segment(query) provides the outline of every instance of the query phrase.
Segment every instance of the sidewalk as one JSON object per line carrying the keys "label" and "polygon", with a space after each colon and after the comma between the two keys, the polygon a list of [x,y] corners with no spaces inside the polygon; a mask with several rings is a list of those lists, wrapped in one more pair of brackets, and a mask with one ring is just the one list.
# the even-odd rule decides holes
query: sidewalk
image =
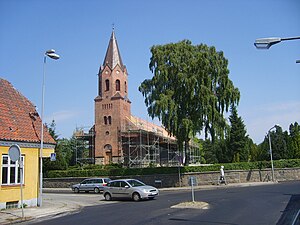
{"label": "sidewalk", "polygon": [[22,209],[9,209],[0,211],[0,225],[12,224],[19,223],[25,221],[27,221],[39,219],[51,216],[52,217],[54,217],[62,215],[67,215],[68,213],[72,213],[80,210],[82,206],[79,204],[77,204],[70,202],[62,200],[60,201],[55,200],[55,201],[47,196],[47,194],[44,194],[43,203],[42,207],[32,207],[24,208],[24,218],[22,218]]}
{"label": "sidewalk", "polygon": [[[83,207],[91,205],[105,204],[109,203],[103,200],[103,197],[100,193],[99,198],[95,198],[95,195],[91,195],[90,202],[85,202],[79,201],[73,198],[71,190],[68,188],[43,188],[43,203],[42,207],[32,207],[24,208],[24,218],[22,218],[22,209],[9,209],[0,211],[0,225],[14,224],[32,220],[42,220],[46,219],[50,217],[52,218],[62,216],[80,211]],[[255,182],[253,183],[240,183],[224,185],[215,185],[195,186],[194,189],[197,190],[210,190],[222,188],[241,187],[253,186],[262,185],[266,185],[275,184],[272,182]],[[177,188],[163,188],[159,189],[161,192],[166,191],[191,190],[191,187],[179,187]],[[59,194],[67,194],[69,197],[69,199],[62,199],[58,197],[54,198]],[[84,196],[81,197],[86,197],[86,195]]]}

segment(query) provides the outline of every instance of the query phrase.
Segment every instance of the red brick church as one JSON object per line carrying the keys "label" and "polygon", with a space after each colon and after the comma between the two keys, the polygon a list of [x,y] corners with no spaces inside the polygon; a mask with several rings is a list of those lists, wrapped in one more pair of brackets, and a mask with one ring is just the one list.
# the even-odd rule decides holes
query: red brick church
{"label": "red brick church", "polygon": [[131,102],[128,96],[128,75],[126,67],[123,63],[114,30],[112,31],[105,57],[103,63],[100,67],[98,75],[98,95],[95,99],[95,124],[89,132],[90,136],[89,140],[90,144],[90,157],[94,159],[94,163],[104,165],[112,163],[117,163],[132,167],[143,167],[151,165],[155,166],[174,165],[178,164],[179,153],[177,150],[177,145],[174,137],[170,137],[164,128],[147,121],[131,115]]}

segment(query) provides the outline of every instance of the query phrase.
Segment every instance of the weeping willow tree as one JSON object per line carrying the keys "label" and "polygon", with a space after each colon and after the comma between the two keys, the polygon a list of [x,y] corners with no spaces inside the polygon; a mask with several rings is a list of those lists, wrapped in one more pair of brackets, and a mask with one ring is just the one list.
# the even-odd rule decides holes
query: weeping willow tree
{"label": "weeping willow tree", "polygon": [[204,44],[193,45],[188,39],[180,42],[163,45],[156,45],[151,48],[152,58],[151,56],[149,67],[153,75],[152,79],[146,79],[140,85],[139,90],[144,96],[149,116],[153,118],[157,117],[168,132],[176,137],[178,142],[179,150],[188,149],[189,140],[204,129],[206,137],[209,133],[213,143],[216,135],[222,135],[226,126],[226,121],[224,117],[224,112],[228,112],[230,105],[238,104],[240,94],[238,89],[234,87],[233,83],[229,78],[228,61],[224,56],[222,51],[216,51],[215,47],[210,47]]}

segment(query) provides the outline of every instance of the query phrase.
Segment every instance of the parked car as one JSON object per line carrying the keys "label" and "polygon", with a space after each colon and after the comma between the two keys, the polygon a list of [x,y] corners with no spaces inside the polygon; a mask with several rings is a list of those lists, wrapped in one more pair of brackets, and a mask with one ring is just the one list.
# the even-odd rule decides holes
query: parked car
{"label": "parked car", "polygon": [[72,191],[76,192],[74,193],[80,193],[78,192],[83,191],[87,192],[92,191],[96,193],[98,193],[101,191],[103,191],[104,186],[106,186],[109,182],[112,179],[106,178],[89,178],[82,181],[82,182],[78,184],[72,185]]}
{"label": "parked car", "polygon": [[114,198],[130,198],[134,200],[134,201],[138,201],[142,199],[153,199],[160,194],[157,188],[150,186],[149,186],[138,180],[132,179],[123,179],[121,180],[114,180],[109,182],[107,186],[104,187],[103,195],[104,195],[105,200],[109,201],[113,199]]}

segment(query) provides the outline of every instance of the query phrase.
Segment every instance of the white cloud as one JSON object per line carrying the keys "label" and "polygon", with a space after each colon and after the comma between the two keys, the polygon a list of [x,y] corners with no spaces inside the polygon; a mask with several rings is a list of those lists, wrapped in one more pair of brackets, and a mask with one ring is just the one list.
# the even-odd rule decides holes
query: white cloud
{"label": "white cloud", "polygon": [[55,112],[54,112],[50,115],[45,116],[45,122],[49,124],[51,124],[52,120],[54,120],[56,125],[56,131],[60,138],[70,138],[72,135],[77,126],[77,124],[82,124],[80,123],[87,124],[91,125],[91,122],[87,121],[92,119],[89,115],[89,114],[84,111],[78,110],[63,110]]}
{"label": "white cloud", "polygon": [[69,120],[71,120],[80,115],[81,113],[77,111],[63,110],[62,111],[54,112],[49,116],[48,115],[45,119],[45,121],[50,121],[50,123],[53,119],[55,122],[56,123],[61,123],[65,122]]}

